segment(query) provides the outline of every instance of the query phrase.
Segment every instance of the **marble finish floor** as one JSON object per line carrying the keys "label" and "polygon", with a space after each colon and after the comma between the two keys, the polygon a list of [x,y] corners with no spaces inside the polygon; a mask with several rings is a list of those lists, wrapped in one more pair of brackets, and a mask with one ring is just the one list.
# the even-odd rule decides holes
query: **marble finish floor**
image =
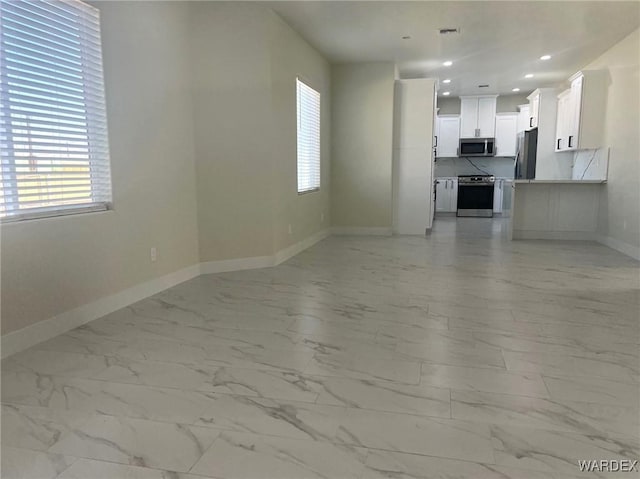
{"label": "marble finish floor", "polygon": [[639,263],[597,243],[505,241],[501,219],[438,220],[430,237],[331,237],[275,268],[200,276],[2,361],[2,478],[198,479],[408,478],[530,479],[602,477],[639,477],[638,473],[580,473],[577,460],[640,460]]}

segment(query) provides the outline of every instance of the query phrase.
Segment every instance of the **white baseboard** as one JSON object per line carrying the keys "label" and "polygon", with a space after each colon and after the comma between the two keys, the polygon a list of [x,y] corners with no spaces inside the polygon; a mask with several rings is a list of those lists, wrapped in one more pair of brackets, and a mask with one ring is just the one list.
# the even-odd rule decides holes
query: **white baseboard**
{"label": "white baseboard", "polygon": [[273,256],[258,256],[252,257],[212,261],[200,263],[200,274],[211,274],[218,273],[251,269],[258,269],[273,266]]}
{"label": "white baseboard", "polygon": [[16,331],[3,335],[1,339],[1,357],[3,358],[24,350],[36,344],[50,339],[91,321],[176,285],[200,275],[199,265],[194,265],[134,286],[119,292],[45,320],[36,323]]}
{"label": "white baseboard", "polygon": [[301,241],[277,252],[273,257],[273,264],[278,265],[284,262],[303,251],[329,236],[332,232],[328,229],[324,229]]}
{"label": "white baseboard", "polygon": [[331,234],[338,235],[356,235],[379,236],[392,236],[392,227],[331,227]]}
{"label": "white baseboard", "polygon": [[526,230],[516,230],[514,229],[512,233],[512,240],[559,240],[582,241],[594,241],[596,238],[595,232],[575,231],[548,231]]}
{"label": "white baseboard", "polygon": [[39,343],[53,338],[70,330],[167,289],[178,284],[203,274],[209,274],[274,266],[287,260],[330,235],[330,231],[326,229],[311,236],[272,255],[207,262],[194,265],[140,284],[90,303],[2,336],[0,348],[0,357],[4,358],[24,350]]}
{"label": "white baseboard", "polygon": [[599,235],[596,239],[598,242],[633,258],[640,261],[640,248],[627,243],[608,236]]}

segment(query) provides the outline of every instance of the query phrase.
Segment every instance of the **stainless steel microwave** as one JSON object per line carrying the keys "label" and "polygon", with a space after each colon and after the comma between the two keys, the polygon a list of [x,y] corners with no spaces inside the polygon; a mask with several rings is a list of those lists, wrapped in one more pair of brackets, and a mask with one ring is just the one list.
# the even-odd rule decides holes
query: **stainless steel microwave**
{"label": "stainless steel microwave", "polygon": [[461,138],[459,144],[458,156],[463,157],[488,157],[495,156],[495,138]]}

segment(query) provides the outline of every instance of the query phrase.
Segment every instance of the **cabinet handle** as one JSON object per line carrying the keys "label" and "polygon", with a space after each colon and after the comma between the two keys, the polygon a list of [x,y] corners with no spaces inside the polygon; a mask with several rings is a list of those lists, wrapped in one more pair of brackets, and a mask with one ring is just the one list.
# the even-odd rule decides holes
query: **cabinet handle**
{"label": "cabinet handle", "polygon": [[476,129],[475,130],[475,137],[480,137],[480,129],[478,128]]}
{"label": "cabinet handle", "polygon": [[572,147],[572,142],[573,136],[569,136],[568,141],[568,146],[569,148]]}
{"label": "cabinet handle", "polygon": [[557,139],[557,147],[558,151],[560,149],[560,145],[561,139]]}
{"label": "cabinet handle", "polygon": [[436,135],[434,136],[435,140],[435,145],[433,146],[437,147],[438,145],[438,136]]}
{"label": "cabinet handle", "polygon": [[530,127],[532,128],[533,126],[533,117],[530,117],[529,126]]}

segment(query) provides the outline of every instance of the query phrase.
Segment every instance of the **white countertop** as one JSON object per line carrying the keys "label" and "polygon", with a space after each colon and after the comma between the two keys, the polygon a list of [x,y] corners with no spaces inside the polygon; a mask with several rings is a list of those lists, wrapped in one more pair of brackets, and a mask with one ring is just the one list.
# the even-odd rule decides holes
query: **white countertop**
{"label": "white countertop", "polygon": [[517,180],[513,180],[513,184],[601,184],[606,183],[606,180],[574,180],[570,179],[550,180],[521,179]]}

